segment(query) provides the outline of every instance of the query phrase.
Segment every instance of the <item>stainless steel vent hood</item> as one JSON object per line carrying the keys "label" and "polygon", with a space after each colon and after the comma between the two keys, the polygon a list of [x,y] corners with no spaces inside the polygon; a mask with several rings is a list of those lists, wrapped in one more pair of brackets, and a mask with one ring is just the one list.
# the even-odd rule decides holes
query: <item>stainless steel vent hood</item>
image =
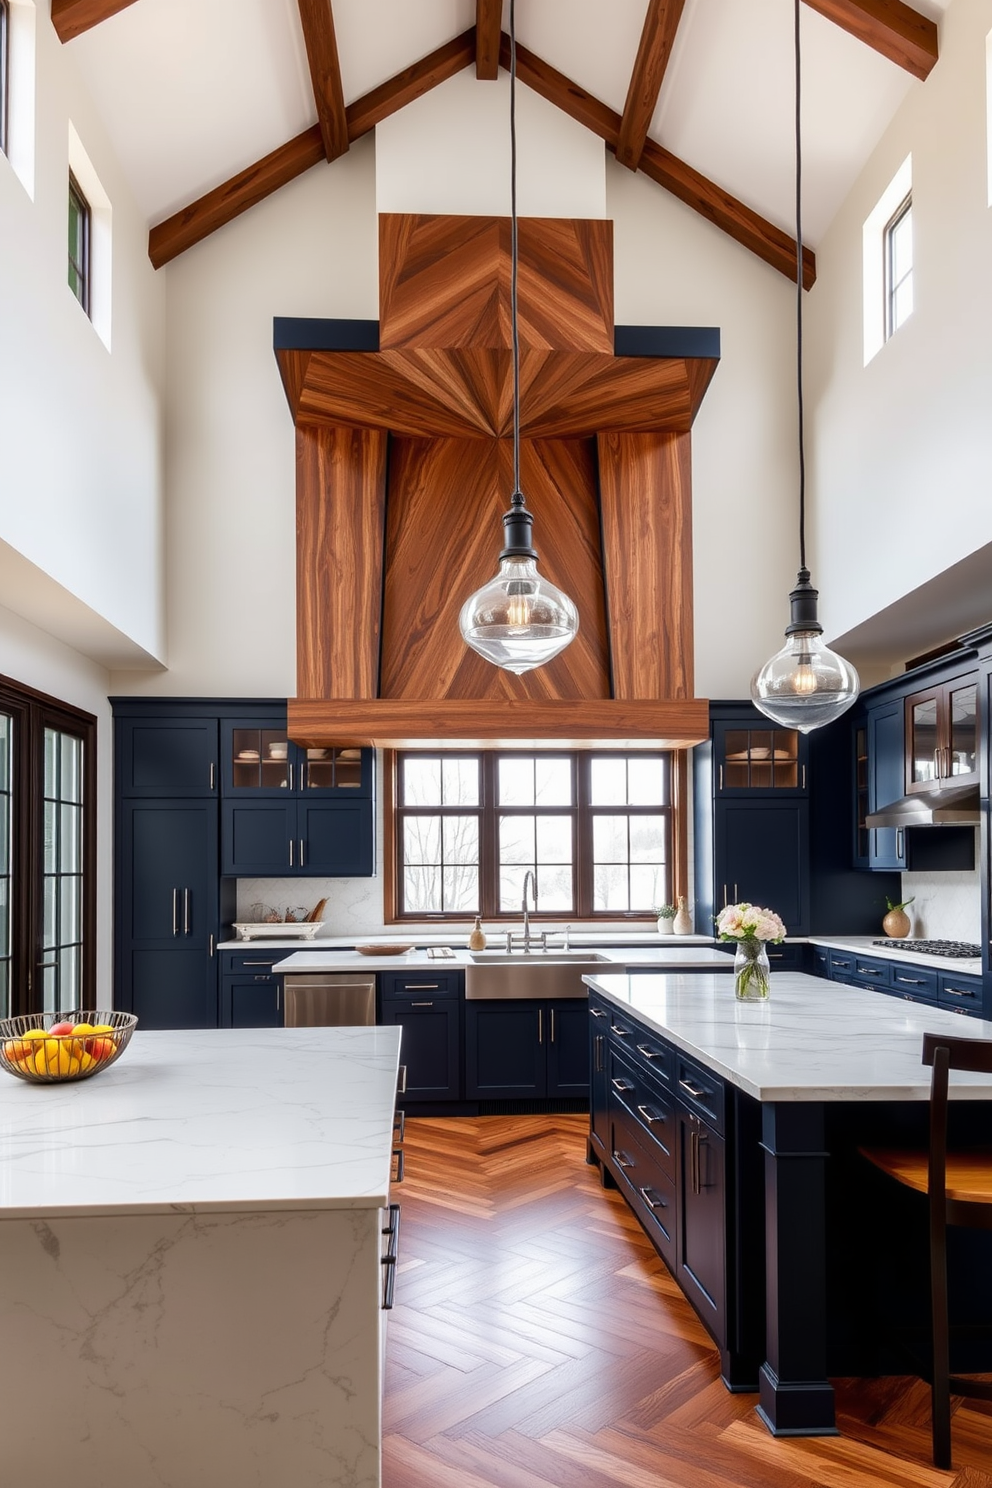
{"label": "stainless steel vent hood", "polygon": [[978,787],[974,786],[952,786],[917,792],[906,796],[869,814],[864,820],[867,828],[956,825],[977,825],[980,819]]}

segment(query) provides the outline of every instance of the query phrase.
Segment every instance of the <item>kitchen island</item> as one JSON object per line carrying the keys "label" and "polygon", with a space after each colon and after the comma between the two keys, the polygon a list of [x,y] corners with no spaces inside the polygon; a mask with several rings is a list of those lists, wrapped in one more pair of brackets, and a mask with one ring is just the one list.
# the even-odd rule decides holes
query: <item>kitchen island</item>
{"label": "kitchen island", "polygon": [[[877,1311],[904,1314],[912,1305],[899,1280],[922,1239],[856,1153],[859,1141],[922,1136],[931,1075],[920,1059],[924,1031],[992,1040],[992,1024],[795,973],[775,973],[768,1002],[739,1003],[728,983],[712,976],[588,976],[593,1040],[604,1040],[594,1059],[590,1152],[625,1195],[718,1343],[725,1382],[733,1389],[759,1389],[759,1412],[775,1435],[831,1433],[836,1429],[829,1373],[875,1373],[883,1344],[872,1320]],[[985,1075],[953,1076],[952,1094],[973,1135],[988,1136],[992,1080]],[[969,1278],[969,1306],[987,1306],[988,1239],[982,1235]]]}
{"label": "kitchen island", "polygon": [[380,1480],[382,1229],[389,1188],[400,1031],[382,1028],[141,1032],[114,1066],[90,1081],[37,1087],[9,1078],[0,1087],[0,1197],[3,1479],[13,1485],[71,1483],[78,1488],[315,1488],[319,1485],[377,1488]]}

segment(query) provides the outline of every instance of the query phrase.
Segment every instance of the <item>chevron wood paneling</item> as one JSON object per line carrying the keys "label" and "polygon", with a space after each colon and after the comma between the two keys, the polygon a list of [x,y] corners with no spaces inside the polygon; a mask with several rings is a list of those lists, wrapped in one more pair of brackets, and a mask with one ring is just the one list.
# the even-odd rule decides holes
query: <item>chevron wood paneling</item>
{"label": "chevron wood paneling", "polygon": [[598,441],[604,563],[615,697],[620,698],[691,697],[694,693],[690,436],[686,434],[603,434]]}
{"label": "chevron wood paneling", "polygon": [[907,1379],[836,1381],[839,1438],[773,1439],[757,1418],[753,1395],[730,1395],[719,1380],[719,1359],[707,1335],[618,1193],[604,1191],[584,1159],[586,1116],[408,1119],[405,1178],[397,1192],[403,1215],[395,1310],[389,1315],[383,1434],[383,1488],[992,1488],[992,1418],[975,1402],[960,1402],[954,1421],[955,1473],[931,1467],[927,1386]]}
{"label": "chevron wood paneling", "polygon": [[522,484],[535,517],[535,541],[541,556],[541,572],[573,596],[581,616],[577,640],[548,665],[519,678],[491,666],[464,644],[458,630],[458,613],[466,597],[495,574],[502,541],[502,519],[513,483],[509,442],[393,440],[390,456],[383,619],[382,699],[489,698],[577,699],[610,697],[594,449],[591,441],[525,443],[522,452]]}
{"label": "chevron wood paneling", "polygon": [[302,425],[297,428],[297,686],[300,697],[322,698],[329,696],[368,698],[376,696],[378,676],[387,433],[381,431]]}
{"label": "chevron wood paneling", "polygon": [[[511,345],[510,306],[510,226],[508,218],[384,214],[379,217],[380,343],[381,349],[482,347],[507,348]],[[539,348],[613,354],[612,221],[526,218],[519,223],[519,319],[521,344]]]}

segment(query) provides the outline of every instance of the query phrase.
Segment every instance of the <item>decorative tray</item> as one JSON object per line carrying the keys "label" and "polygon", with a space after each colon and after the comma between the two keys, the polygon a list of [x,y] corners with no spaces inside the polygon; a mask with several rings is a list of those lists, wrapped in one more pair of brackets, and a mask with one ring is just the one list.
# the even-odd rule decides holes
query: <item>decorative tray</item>
{"label": "decorative tray", "polygon": [[247,941],[258,939],[274,939],[297,938],[305,940],[313,940],[322,926],[323,921],[305,921],[303,922],[280,922],[254,923],[234,922],[233,927],[237,935],[238,940]]}

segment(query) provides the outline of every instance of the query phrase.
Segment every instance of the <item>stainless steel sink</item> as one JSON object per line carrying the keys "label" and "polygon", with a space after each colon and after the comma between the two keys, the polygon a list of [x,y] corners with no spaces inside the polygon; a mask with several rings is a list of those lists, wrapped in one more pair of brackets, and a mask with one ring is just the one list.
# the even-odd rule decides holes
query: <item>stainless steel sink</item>
{"label": "stainless steel sink", "polygon": [[583,974],[598,970],[608,958],[587,952],[482,953],[472,953],[474,964],[465,969],[465,995],[467,1000],[510,1000],[514,999],[583,998],[587,996],[587,989],[582,981]]}
{"label": "stainless steel sink", "polygon": [[512,965],[582,962],[605,962],[607,957],[594,952],[583,950],[535,949],[528,952],[520,951],[508,952],[498,949],[475,951],[470,951],[469,955],[473,961],[485,964],[501,964]]}

